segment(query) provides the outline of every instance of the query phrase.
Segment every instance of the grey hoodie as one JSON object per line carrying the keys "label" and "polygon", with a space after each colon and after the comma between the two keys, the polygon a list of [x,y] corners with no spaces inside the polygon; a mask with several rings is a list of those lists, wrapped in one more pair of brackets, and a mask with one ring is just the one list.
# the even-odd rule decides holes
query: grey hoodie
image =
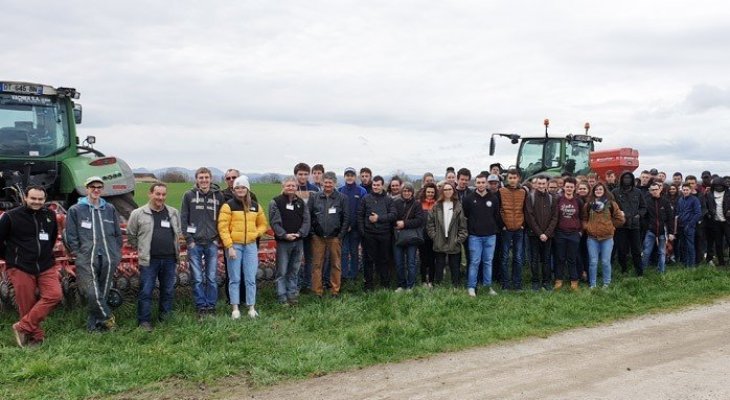
{"label": "grey hoodie", "polygon": [[209,244],[218,239],[217,219],[220,209],[225,202],[223,194],[212,186],[207,193],[203,193],[199,188],[195,187],[184,194],[180,210],[181,226],[182,232],[186,242],[189,245],[194,242],[197,244],[205,245]]}

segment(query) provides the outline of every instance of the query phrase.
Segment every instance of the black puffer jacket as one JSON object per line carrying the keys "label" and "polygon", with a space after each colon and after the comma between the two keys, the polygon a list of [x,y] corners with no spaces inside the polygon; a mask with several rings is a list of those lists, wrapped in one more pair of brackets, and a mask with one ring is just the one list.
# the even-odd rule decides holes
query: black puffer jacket
{"label": "black puffer jacket", "polygon": [[[625,218],[625,224],[620,228],[625,229],[640,229],[642,219],[646,213],[646,209],[645,196],[640,190],[635,187],[635,176],[630,172],[624,172],[621,177],[618,183],[618,187],[612,191],[614,197],[620,208],[624,212]],[[631,176],[631,184],[628,186],[624,186],[623,182],[626,175]]]}
{"label": "black puffer jacket", "polygon": [[[371,193],[365,196],[361,201],[358,210],[358,228],[361,235],[366,233],[371,234],[390,234],[392,225],[396,220],[396,213],[393,200],[383,191],[379,194]],[[378,214],[378,221],[374,223],[370,222],[369,217],[373,213]]]}

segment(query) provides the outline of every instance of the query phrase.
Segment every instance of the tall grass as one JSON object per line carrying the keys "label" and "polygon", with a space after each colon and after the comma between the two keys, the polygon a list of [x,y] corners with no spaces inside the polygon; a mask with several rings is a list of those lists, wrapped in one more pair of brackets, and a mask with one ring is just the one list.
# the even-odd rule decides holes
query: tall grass
{"label": "tall grass", "polygon": [[611,289],[582,290],[578,293],[560,292],[508,292],[495,297],[484,295],[469,299],[465,290],[419,288],[410,293],[395,293],[389,289],[363,294],[359,284],[346,284],[341,299],[302,297],[300,306],[287,308],[276,304],[273,288],[266,287],[259,291],[258,305],[262,317],[256,320],[230,320],[228,308],[221,301],[217,316],[198,322],[188,293],[180,293],[176,302],[175,316],[150,334],[136,328],[134,303],[128,303],[115,312],[121,329],[107,334],[89,334],[84,331],[84,309],[57,309],[46,322],[48,341],[38,349],[20,349],[15,346],[9,325],[17,318],[14,312],[0,313],[0,325],[5,333],[0,339],[0,393],[1,399],[52,398],[78,398],[122,392],[170,379],[209,383],[226,376],[240,376],[252,385],[269,385],[283,380],[298,379],[385,362],[397,361],[532,336],[543,336],[574,327],[587,326],[655,311],[673,309],[690,304],[702,304],[730,294],[730,272],[709,267],[691,270],[673,269],[661,276],[650,271],[645,278],[617,277]]}

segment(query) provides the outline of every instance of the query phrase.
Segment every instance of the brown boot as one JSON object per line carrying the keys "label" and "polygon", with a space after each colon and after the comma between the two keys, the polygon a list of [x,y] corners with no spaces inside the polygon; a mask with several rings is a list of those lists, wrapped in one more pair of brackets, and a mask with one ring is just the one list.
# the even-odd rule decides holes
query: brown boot
{"label": "brown boot", "polygon": [[575,280],[571,281],[571,291],[577,292],[578,290],[579,292],[579,281]]}
{"label": "brown boot", "polygon": [[555,280],[554,289],[556,291],[561,289],[563,285],[563,281],[561,280]]}

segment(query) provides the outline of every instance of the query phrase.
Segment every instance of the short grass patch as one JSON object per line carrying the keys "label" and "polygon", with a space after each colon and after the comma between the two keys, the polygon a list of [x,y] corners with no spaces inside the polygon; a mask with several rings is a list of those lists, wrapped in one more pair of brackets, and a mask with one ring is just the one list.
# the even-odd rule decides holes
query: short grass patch
{"label": "short grass patch", "polygon": [[[252,192],[256,194],[259,201],[264,207],[265,211],[268,216],[268,205],[271,200],[281,192],[281,184],[252,184]],[[182,198],[185,192],[193,187],[193,183],[188,182],[186,183],[168,183],[167,199],[166,203],[170,206],[180,209]],[[151,183],[137,183],[135,187],[135,201],[140,205],[147,203],[149,190]],[[220,187],[225,188],[225,182]]]}
{"label": "short grass patch", "polygon": [[268,385],[285,380],[299,379],[386,362],[393,362],[533,336],[542,337],[571,328],[589,326],[647,313],[674,309],[692,304],[703,304],[730,294],[730,273],[709,266],[689,270],[672,268],[665,276],[651,272],[641,279],[617,276],[611,289],[582,290],[578,293],[531,292],[505,293],[492,297],[482,293],[475,299],[469,298],[464,289],[438,288],[433,290],[418,288],[409,294],[383,290],[364,294],[359,285],[348,283],[340,299],[303,297],[298,307],[283,307],[276,304],[273,288],[268,286],[260,290],[258,298],[259,320],[230,320],[228,307],[220,301],[218,315],[198,323],[187,290],[177,297],[175,316],[150,334],[136,328],[134,301],[129,301],[116,312],[120,327],[115,333],[89,334],[84,331],[84,309],[57,309],[46,322],[48,341],[39,349],[20,349],[15,346],[10,327],[17,314],[4,311],[0,316],[3,335],[0,339],[0,399],[52,398],[80,398],[113,394],[146,387],[157,382],[182,380],[208,385],[223,377],[239,376],[252,386]]}

